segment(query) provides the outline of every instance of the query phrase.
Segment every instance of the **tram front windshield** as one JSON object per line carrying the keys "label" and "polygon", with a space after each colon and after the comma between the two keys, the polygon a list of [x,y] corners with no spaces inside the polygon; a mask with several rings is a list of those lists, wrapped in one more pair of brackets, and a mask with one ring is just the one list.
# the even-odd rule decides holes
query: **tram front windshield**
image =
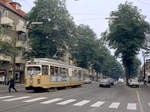
{"label": "tram front windshield", "polygon": [[40,67],[34,66],[30,67],[32,66],[28,67],[27,68],[27,75],[39,75],[40,73]]}

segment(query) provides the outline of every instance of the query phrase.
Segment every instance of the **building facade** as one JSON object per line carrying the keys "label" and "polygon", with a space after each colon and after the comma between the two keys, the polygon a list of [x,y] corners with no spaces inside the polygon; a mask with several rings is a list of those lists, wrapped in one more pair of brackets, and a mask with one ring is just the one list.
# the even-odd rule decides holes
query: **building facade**
{"label": "building facade", "polygon": [[2,42],[6,42],[10,43],[13,47],[17,49],[17,55],[13,56],[9,55],[8,56],[6,52],[3,52],[3,49],[0,49],[0,82],[6,82],[9,78],[9,77],[12,72],[12,65],[14,61],[15,63],[15,75],[16,81],[21,82],[23,82],[24,78],[24,69],[25,63],[24,52],[26,51],[27,47],[27,30],[26,25],[27,27],[27,22],[24,16],[25,14],[21,9],[21,5],[18,3],[11,0],[0,0],[0,37],[0,41]]}
{"label": "building facade", "polygon": [[[145,79],[149,84],[150,82],[150,59],[147,59],[145,63]],[[141,74],[140,79],[144,78],[144,65],[143,65],[141,70]]]}

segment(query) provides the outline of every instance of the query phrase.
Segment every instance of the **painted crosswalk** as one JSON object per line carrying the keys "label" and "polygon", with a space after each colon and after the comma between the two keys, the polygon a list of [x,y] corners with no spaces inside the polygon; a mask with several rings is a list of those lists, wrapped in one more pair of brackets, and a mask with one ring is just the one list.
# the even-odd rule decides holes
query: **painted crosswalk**
{"label": "painted crosswalk", "polygon": [[119,102],[115,102],[113,103],[108,107],[110,108],[117,109],[119,107],[120,103]]}
{"label": "painted crosswalk", "polygon": [[136,103],[128,103],[127,108],[127,110],[136,110]]}
{"label": "painted crosswalk", "polygon": [[103,105],[105,103],[101,101],[99,101],[95,103],[90,106],[91,107],[99,107]]}
{"label": "painted crosswalk", "polygon": [[65,105],[76,101],[76,99],[71,99],[64,101],[56,104],[60,105]]}
{"label": "painted crosswalk", "polygon": [[[85,100],[70,98],[71,99],[61,98],[52,98],[44,97],[40,96],[42,97],[24,96],[17,96],[19,97],[9,95],[7,96],[0,96],[0,101],[3,102],[3,101],[6,102],[17,101],[25,103],[30,103],[35,102],[39,104],[48,105],[53,104],[51,103],[58,105],[56,106],[63,105],[61,106],[65,105],[77,107],[87,106],[93,108],[103,108],[114,109],[118,109],[122,106],[125,106],[126,105],[126,110],[132,111],[137,110],[138,104],[136,103],[127,103],[125,104],[120,102],[112,102],[100,100],[98,101],[87,100],[83,99]],[[150,109],[150,102],[148,102],[147,105]]]}
{"label": "painted crosswalk", "polygon": [[42,102],[40,103],[43,104],[48,104],[60,101],[61,100],[63,99],[61,98],[56,98],[54,99]]}
{"label": "painted crosswalk", "polygon": [[29,103],[27,102],[33,102],[45,99],[48,97],[38,97],[40,98],[36,98],[24,101],[25,102]]}
{"label": "painted crosswalk", "polygon": [[13,101],[20,100],[28,98],[30,98],[30,96],[25,96],[21,97],[14,98],[8,99],[2,101]]}
{"label": "painted crosswalk", "polygon": [[73,105],[75,106],[82,106],[90,102],[89,100],[84,100],[79,102],[75,104]]}
{"label": "painted crosswalk", "polygon": [[4,99],[14,97],[12,96],[1,96],[0,99]]}

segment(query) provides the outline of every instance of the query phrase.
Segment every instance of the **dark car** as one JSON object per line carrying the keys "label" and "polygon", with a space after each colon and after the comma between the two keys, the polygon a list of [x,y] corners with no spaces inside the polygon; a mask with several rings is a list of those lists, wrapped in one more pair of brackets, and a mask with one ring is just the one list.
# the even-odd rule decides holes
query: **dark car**
{"label": "dark car", "polygon": [[100,79],[99,87],[111,87],[111,83],[109,79],[102,79],[101,81]]}

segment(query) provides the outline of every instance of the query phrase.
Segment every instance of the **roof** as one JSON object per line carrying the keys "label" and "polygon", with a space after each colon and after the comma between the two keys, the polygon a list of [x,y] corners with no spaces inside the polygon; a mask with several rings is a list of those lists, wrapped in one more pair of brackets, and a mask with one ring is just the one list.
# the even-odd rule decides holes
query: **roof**
{"label": "roof", "polygon": [[46,58],[33,58],[32,60],[28,61],[27,60],[27,65],[30,66],[31,64],[31,66],[35,65],[42,64],[42,63],[55,65],[59,66],[63,66],[64,67],[77,69],[81,70],[82,68],[76,66],[70,65],[67,63],[63,62],[59,60],[57,60]]}
{"label": "roof", "polygon": [[16,6],[17,5],[21,7],[21,5],[17,2],[12,2],[12,0],[0,0],[0,5],[2,5],[14,12],[19,15],[23,17],[24,17],[25,14],[24,11],[20,10],[22,9],[17,9]]}

